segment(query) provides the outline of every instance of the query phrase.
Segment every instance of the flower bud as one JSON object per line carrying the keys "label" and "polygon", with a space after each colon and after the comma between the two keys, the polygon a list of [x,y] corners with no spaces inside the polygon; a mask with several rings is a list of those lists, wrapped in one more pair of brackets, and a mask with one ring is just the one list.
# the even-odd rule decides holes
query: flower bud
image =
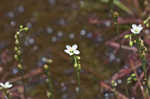
{"label": "flower bud", "polygon": [[17,45],[19,44],[19,40],[17,39],[15,42],[16,46]]}
{"label": "flower bud", "polygon": [[46,69],[47,71],[49,67],[46,63],[44,66],[45,71]]}
{"label": "flower bud", "polygon": [[20,69],[24,69],[23,68],[21,64],[19,64],[16,66]]}
{"label": "flower bud", "polygon": [[23,27],[23,25],[20,25],[19,28],[22,29]]}
{"label": "flower bud", "polygon": [[75,69],[78,65],[76,62],[74,65]]}

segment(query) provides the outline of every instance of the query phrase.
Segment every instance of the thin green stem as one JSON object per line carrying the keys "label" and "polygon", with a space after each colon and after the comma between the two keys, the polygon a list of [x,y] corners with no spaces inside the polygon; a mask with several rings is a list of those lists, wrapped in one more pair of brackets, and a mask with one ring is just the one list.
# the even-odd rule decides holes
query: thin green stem
{"label": "thin green stem", "polygon": [[47,77],[48,78],[46,82],[47,82],[48,86],[48,94],[47,92],[48,99],[54,99],[53,92],[53,84],[52,83],[50,69],[49,67],[46,63],[44,66],[44,70]]}
{"label": "thin green stem", "polygon": [[7,99],[11,99],[8,92],[6,91],[8,90],[5,90],[3,91],[5,96],[6,96]]}
{"label": "thin green stem", "polygon": [[75,56],[73,56],[74,62],[74,68],[76,72],[77,81],[78,87],[77,93],[78,95],[78,99],[83,99],[83,96],[81,92],[80,81],[80,74],[81,68],[79,59],[81,58],[78,56],[73,55]]}
{"label": "thin green stem", "polygon": [[74,67],[76,72],[78,85],[80,91],[80,66],[78,65],[80,65],[78,61],[77,56],[73,56],[74,60]]}
{"label": "thin green stem", "polygon": [[114,7],[114,0],[110,0],[109,2],[110,8],[110,12],[113,13]]}
{"label": "thin green stem", "polygon": [[77,71],[77,78],[79,90],[80,92],[80,71]]}

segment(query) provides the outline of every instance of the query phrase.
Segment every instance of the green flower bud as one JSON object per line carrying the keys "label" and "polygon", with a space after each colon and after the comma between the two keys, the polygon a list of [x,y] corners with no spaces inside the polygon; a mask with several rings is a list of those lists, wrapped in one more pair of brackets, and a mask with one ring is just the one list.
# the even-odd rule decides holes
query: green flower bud
{"label": "green flower bud", "polygon": [[51,97],[52,93],[48,91],[47,92],[47,96],[48,98]]}
{"label": "green flower bud", "polygon": [[20,69],[23,69],[23,66],[20,64],[19,64],[16,66]]}
{"label": "green flower bud", "polygon": [[54,61],[51,59],[47,59],[47,63],[52,63]]}
{"label": "green flower bud", "polygon": [[16,32],[16,35],[20,35],[20,32]]}
{"label": "green flower bud", "polygon": [[132,77],[136,77],[136,74],[134,73],[131,74]]}
{"label": "green flower bud", "polygon": [[112,86],[115,87],[117,86],[117,84],[113,79],[112,81]]}
{"label": "green flower bud", "polygon": [[17,50],[17,54],[20,55],[21,55],[21,51],[19,50]]}
{"label": "green flower bud", "polygon": [[19,40],[16,40],[15,43],[17,46],[19,44]]}
{"label": "green flower bud", "polygon": [[135,78],[132,79],[135,81],[137,81],[137,79]]}
{"label": "green flower bud", "polygon": [[19,28],[22,29],[23,27],[23,25],[20,25]]}
{"label": "green flower bud", "polygon": [[14,38],[17,39],[18,39],[18,36],[15,34]]}
{"label": "green flower bud", "polygon": [[130,48],[131,47],[133,46],[133,41],[129,41]]}
{"label": "green flower bud", "polygon": [[16,51],[19,49],[15,46],[14,49]]}
{"label": "green flower bud", "polygon": [[129,76],[127,80],[130,81],[131,81],[132,78],[130,77]]}
{"label": "green flower bud", "polygon": [[47,71],[49,67],[46,63],[44,66],[45,71],[46,69]]}
{"label": "green flower bud", "polygon": [[25,27],[24,30],[27,31],[30,29],[27,27]]}
{"label": "green flower bud", "polygon": [[77,56],[77,59],[80,60],[80,56]]}
{"label": "green flower bud", "polygon": [[113,15],[116,19],[119,15],[119,14],[116,10],[113,14]]}
{"label": "green flower bud", "polygon": [[128,34],[124,36],[125,39],[129,38],[130,34],[129,36]]}
{"label": "green flower bud", "polygon": [[78,65],[76,62],[74,65],[75,69]]}
{"label": "green flower bud", "polygon": [[14,58],[17,60],[19,60],[18,54],[17,56],[15,53]]}

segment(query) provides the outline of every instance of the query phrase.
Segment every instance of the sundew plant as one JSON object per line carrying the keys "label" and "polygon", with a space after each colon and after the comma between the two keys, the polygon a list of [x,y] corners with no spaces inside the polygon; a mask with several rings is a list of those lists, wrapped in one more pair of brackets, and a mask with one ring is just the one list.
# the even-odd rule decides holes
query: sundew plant
{"label": "sundew plant", "polygon": [[150,99],[150,0],[35,0],[11,0],[0,0],[0,14],[1,18],[0,31],[0,99]]}

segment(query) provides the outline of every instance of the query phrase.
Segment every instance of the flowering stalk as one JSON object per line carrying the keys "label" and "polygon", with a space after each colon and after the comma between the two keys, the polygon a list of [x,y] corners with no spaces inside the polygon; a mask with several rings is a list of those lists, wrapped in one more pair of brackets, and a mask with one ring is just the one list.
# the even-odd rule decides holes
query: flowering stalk
{"label": "flowering stalk", "polygon": [[74,64],[74,68],[76,72],[78,85],[79,89],[79,93],[80,91],[80,75],[81,67],[79,59],[80,61],[80,57],[76,55],[79,55],[80,53],[80,51],[76,49],[78,48],[77,44],[75,44],[71,46],[70,45],[66,45],[66,49],[64,51],[68,54],[73,57]]}
{"label": "flowering stalk", "polygon": [[142,66],[145,76],[145,81],[147,79],[146,68],[146,55],[147,49],[144,44],[144,42],[139,36],[138,38],[136,37],[134,41],[133,38],[133,37],[140,33],[141,32],[143,28],[141,24],[139,25],[137,25],[133,24],[131,30],[132,34],[129,34],[125,35],[125,38],[129,38],[129,45],[132,47],[135,43],[136,48],[137,46],[138,51],[139,52],[137,52],[142,62]]}
{"label": "flowering stalk", "polygon": [[[17,67],[21,76],[22,76],[23,82],[25,87],[24,73],[24,70],[22,56],[22,44],[21,40],[22,42],[21,38],[21,34],[20,36],[21,32],[25,32],[28,31],[28,27],[24,27],[21,25],[20,24],[19,30],[16,32],[14,38],[15,36],[15,47],[14,48],[15,52],[14,59],[15,59],[17,63]],[[25,94],[25,88],[24,90],[24,96]]]}
{"label": "flowering stalk", "polygon": [[5,96],[6,96],[7,99],[11,99],[9,95],[9,92],[6,90],[3,91]]}
{"label": "flowering stalk", "polygon": [[53,92],[53,86],[51,78],[50,67],[48,64],[52,63],[52,60],[48,59],[47,62],[48,63],[44,65],[44,72],[47,77],[47,80],[46,80],[48,87],[47,95],[48,99],[54,99]]}
{"label": "flowering stalk", "polygon": [[15,48],[14,46],[15,53],[14,57],[18,64],[17,66],[20,72],[23,72],[23,68],[22,63],[23,62],[22,58],[22,54],[21,49],[22,51],[22,45],[20,44],[22,44],[21,40],[20,33],[26,31],[24,32],[28,31],[28,28],[27,27],[23,27],[22,24],[19,28],[19,31],[17,31],[14,37],[15,37]]}
{"label": "flowering stalk", "polygon": [[146,55],[145,57],[147,50],[147,49],[144,44],[144,42],[139,36],[137,39],[137,36],[135,40],[132,39],[132,38],[141,32],[143,28],[141,24],[139,25],[133,24],[131,30],[132,34],[130,34],[124,35],[126,36],[124,37],[129,39],[129,44],[132,48],[133,44],[135,44],[138,50],[138,54],[142,62],[143,72],[144,70],[145,76],[146,78]]}
{"label": "flowering stalk", "polygon": [[[147,75],[146,61],[146,57],[147,49],[145,45],[144,46],[144,42],[140,37],[136,37],[136,35],[137,35],[141,32],[143,28],[141,24],[139,25],[137,25],[133,24],[131,30],[132,34],[130,34],[124,35],[126,36],[124,37],[129,39],[129,45],[132,47],[134,44],[136,46],[138,50],[137,51],[138,54],[142,64],[142,66],[144,73],[144,82],[145,84],[143,85],[146,85],[145,92],[148,91],[147,84],[147,78],[148,80]],[[139,83],[141,83],[139,79],[138,80],[138,76],[136,72],[137,71],[134,71],[136,75],[136,78]],[[143,88],[142,84],[139,85]],[[143,94],[143,96],[147,96],[145,95]],[[145,23],[147,23],[146,21]],[[133,39],[134,38],[136,39]]]}
{"label": "flowering stalk", "polygon": [[74,62],[74,68],[76,72],[78,85],[79,89],[80,92],[80,75],[81,67],[79,59],[80,61],[80,57],[75,55],[73,56]]}

